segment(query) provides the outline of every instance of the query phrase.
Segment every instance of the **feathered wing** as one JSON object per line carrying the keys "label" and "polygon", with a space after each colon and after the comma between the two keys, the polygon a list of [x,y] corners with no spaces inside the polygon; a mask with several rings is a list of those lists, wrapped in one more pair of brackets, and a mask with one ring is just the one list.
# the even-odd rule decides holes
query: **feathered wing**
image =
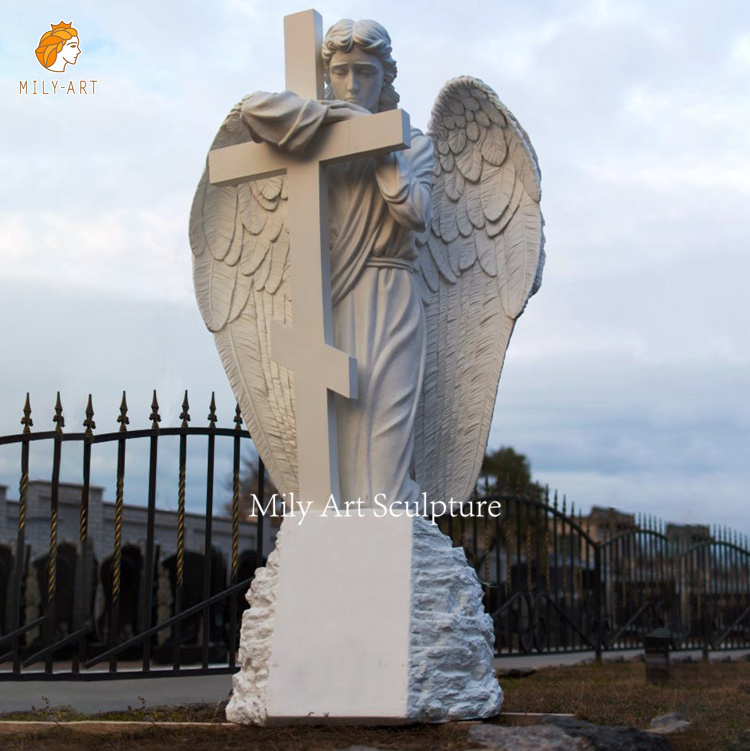
{"label": "feathered wing", "polygon": [[[255,444],[277,488],[283,492],[297,491],[296,433],[293,400],[293,374],[270,359],[270,321],[291,324],[288,251],[287,198],[284,178],[276,177],[233,186],[216,187],[210,184],[206,168],[195,195],[190,216],[190,240],[193,253],[193,272],[196,295],[204,322],[213,333],[221,359]],[[240,117],[241,102],[231,110],[212,144],[211,150],[250,141],[250,134]]]}
{"label": "feathered wing", "polygon": [[449,81],[442,89],[433,108],[428,134],[434,141],[436,156],[432,224],[417,238],[418,266],[427,323],[427,352],[423,391],[415,432],[415,477],[429,500],[465,502],[474,489],[486,447],[501,370],[514,323],[540,285],[544,260],[543,220],[540,209],[540,176],[536,155],[523,128],[487,85],[477,79],[462,77]]}

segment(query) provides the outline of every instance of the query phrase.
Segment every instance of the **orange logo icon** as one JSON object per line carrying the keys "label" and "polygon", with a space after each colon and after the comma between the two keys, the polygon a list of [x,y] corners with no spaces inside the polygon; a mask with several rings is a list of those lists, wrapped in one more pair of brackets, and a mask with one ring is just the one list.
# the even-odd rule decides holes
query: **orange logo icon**
{"label": "orange logo icon", "polygon": [[75,65],[81,51],[77,30],[72,27],[72,23],[65,23],[61,21],[59,24],[52,24],[51,29],[42,36],[35,52],[40,64],[50,71],[63,73],[67,64]]}

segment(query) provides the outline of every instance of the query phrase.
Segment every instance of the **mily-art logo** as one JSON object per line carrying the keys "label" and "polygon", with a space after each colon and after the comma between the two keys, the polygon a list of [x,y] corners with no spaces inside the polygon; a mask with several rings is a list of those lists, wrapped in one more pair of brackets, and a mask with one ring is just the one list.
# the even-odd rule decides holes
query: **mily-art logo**
{"label": "mily-art logo", "polygon": [[[51,24],[51,30],[43,34],[35,51],[37,59],[46,70],[56,73],[65,73],[67,66],[75,66],[81,52],[79,32],[71,23],[61,22],[57,24]],[[33,80],[19,81],[19,95],[53,95],[57,94],[76,95],[96,94],[97,80]]]}
{"label": "mily-art logo", "polygon": [[72,23],[51,24],[51,31],[47,31],[41,38],[35,53],[41,65],[53,72],[64,72],[67,65],[75,65],[81,51],[78,31],[72,27]]}

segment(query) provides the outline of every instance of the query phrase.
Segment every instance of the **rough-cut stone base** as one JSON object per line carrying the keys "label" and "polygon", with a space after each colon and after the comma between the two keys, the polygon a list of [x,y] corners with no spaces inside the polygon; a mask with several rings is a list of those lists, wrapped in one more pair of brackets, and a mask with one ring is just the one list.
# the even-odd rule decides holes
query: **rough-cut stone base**
{"label": "rough-cut stone base", "polygon": [[[247,725],[314,717],[318,721],[329,719],[440,722],[486,717],[497,713],[504,697],[493,672],[493,623],[483,609],[481,587],[461,548],[453,548],[450,540],[423,518],[377,519],[370,511],[369,518],[307,520],[297,527],[294,520],[285,520],[267,566],[258,570],[247,597],[251,607],[243,616],[240,652],[241,671],[233,679],[233,694],[227,708],[227,719]],[[290,620],[290,582],[284,563],[284,552],[304,534],[305,523],[319,551],[323,532],[326,554],[350,545],[339,536],[354,533],[358,536],[356,560],[338,561],[336,566],[309,559],[309,566],[320,578],[309,579],[296,596],[305,602],[305,618]],[[320,649],[305,667],[305,652],[295,648],[290,672],[290,622],[298,632],[297,645],[306,643],[314,624],[347,624],[342,630],[325,625],[328,643],[336,649],[326,664],[362,661],[362,671],[339,672],[334,679],[329,669],[321,668]],[[382,563],[389,549],[382,530],[391,527],[393,540],[402,548],[411,539],[411,557],[400,554],[397,568],[406,574],[394,581],[395,573]],[[391,615],[378,610],[374,619],[382,623],[373,631],[373,611],[351,606],[361,594],[360,580],[366,582],[368,598],[374,603],[387,603],[394,623],[403,623],[403,628],[383,628]],[[403,700],[386,702],[387,711],[368,714],[369,708],[383,706],[382,688],[386,685]],[[381,655],[373,674],[373,658],[360,657],[374,642]],[[329,603],[316,614],[315,582],[321,579],[321,599]],[[332,711],[321,710],[320,694],[331,693]],[[336,569],[344,565],[358,576],[337,577]],[[342,579],[349,583],[336,590],[332,606],[329,590]],[[300,683],[320,687],[316,693],[300,691]],[[330,692],[331,680],[343,680],[348,684]],[[295,551],[287,554],[287,570],[291,567]],[[365,633],[364,648],[355,638]],[[295,710],[289,712],[289,695]],[[403,653],[403,661],[392,657]]]}
{"label": "rough-cut stone base", "polygon": [[241,671],[233,676],[233,692],[226,709],[226,716],[229,721],[241,724],[264,724],[267,716],[267,690],[275,612],[275,587],[277,582],[282,540],[278,539],[276,548],[268,557],[266,566],[257,569],[251,586],[246,595],[250,608],[244,611],[242,619],[239,656]]}
{"label": "rough-cut stone base", "polygon": [[494,630],[492,620],[483,608],[481,587],[474,570],[468,566],[463,548],[453,548],[451,542],[435,525],[422,518],[414,518],[413,523],[411,633],[408,717],[414,721],[439,722],[487,717],[498,713],[503,700],[503,693],[494,675],[493,666]]}

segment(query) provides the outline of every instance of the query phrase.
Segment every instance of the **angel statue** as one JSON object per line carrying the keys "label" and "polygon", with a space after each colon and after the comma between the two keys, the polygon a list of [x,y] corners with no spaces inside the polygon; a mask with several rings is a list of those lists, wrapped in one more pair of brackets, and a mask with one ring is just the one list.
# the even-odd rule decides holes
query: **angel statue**
{"label": "angel statue", "polygon": [[[474,488],[486,446],[504,354],[516,320],[540,285],[544,259],[539,170],[536,155],[523,128],[487,85],[471,77],[450,80],[437,96],[426,135],[411,127],[411,146],[405,150],[328,166],[328,211],[334,346],[357,358],[358,398],[336,397],[335,411],[341,496],[338,505],[352,502],[410,505],[437,500],[464,503]],[[270,322],[290,323],[291,299],[286,179],[276,176],[230,186],[215,187],[204,173],[192,205],[191,232],[196,293],[205,324],[212,332],[249,430],[277,488],[284,493],[298,490],[294,376],[270,356]],[[211,149],[251,141],[270,143],[292,154],[302,154],[328,124],[396,108],[399,98],[393,86],[397,71],[388,32],[377,22],[342,20],[332,26],[325,36],[322,53],[326,87],[324,100],[304,98],[292,92],[250,94],[232,109],[220,129]]]}

